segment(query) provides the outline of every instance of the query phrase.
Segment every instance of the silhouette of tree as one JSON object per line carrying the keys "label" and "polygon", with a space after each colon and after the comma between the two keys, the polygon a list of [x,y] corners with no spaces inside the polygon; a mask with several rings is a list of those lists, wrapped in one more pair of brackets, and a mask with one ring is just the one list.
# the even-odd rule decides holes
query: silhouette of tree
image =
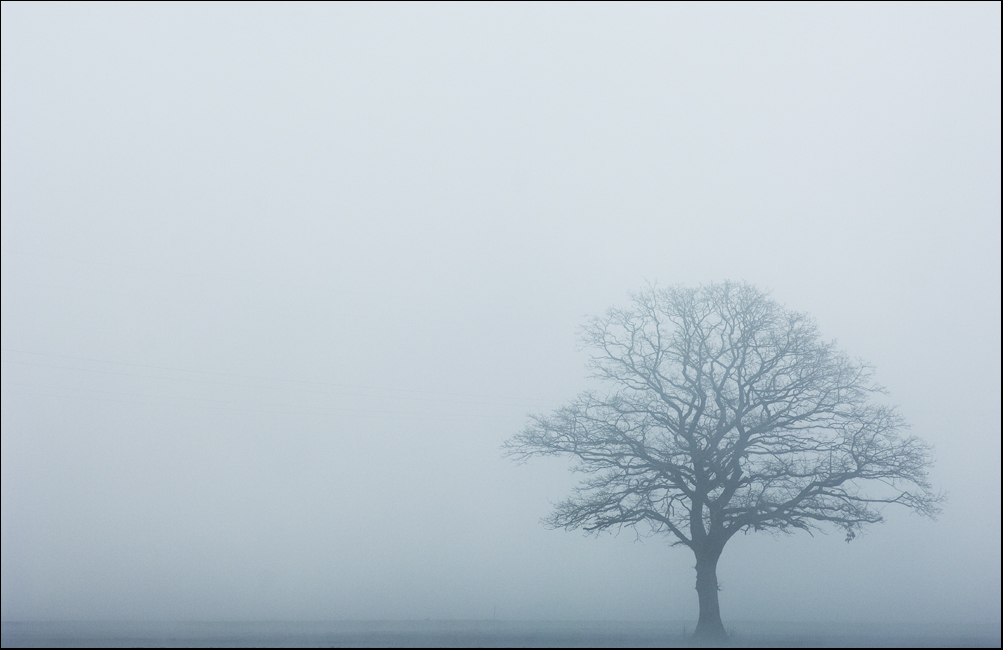
{"label": "silhouette of tree", "polygon": [[934,517],[944,497],[932,491],[925,472],[931,463],[930,448],[916,437],[900,435],[906,425],[894,408],[872,401],[883,389],[874,383],[872,367],[839,351],[834,343],[822,341],[812,318],[785,308],[749,284],[721,283],[696,288],[651,286],[631,295],[631,306],[591,318],[582,329],[582,343],[593,352],[590,367],[608,390],[585,392],[552,414],[532,416],[526,429],[505,443],[506,454],[521,461],[533,456],[571,456],[585,478],[545,521],[550,527],[594,531],[632,527],[645,534],[663,533],[695,554],[699,617],[694,638],[711,641],[726,638],[718,601],[717,563],[727,542],[739,531],[792,531],[837,526],[850,542],[863,525],[882,522],[881,506],[894,503]]}

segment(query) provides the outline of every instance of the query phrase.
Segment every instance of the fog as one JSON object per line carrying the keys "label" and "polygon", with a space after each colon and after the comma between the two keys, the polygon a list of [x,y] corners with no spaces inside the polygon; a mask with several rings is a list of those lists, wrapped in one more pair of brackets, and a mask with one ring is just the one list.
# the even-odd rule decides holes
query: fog
{"label": "fog", "polygon": [[647,282],[692,285],[729,279],[754,283],[787,307],[810,313],[843,350],[870,361],[915,433],[936,447],[932,482],[949,497],[937,522],[888,508],[885,521],[847,545],[843,535],[736,536],[725,550],[718,572],[724,621],[1000,624],[1000,4],[790,5],[319,5],[5,4],[2,10],[2,616],[3,620],[264,620],[439,619],[696,621],[693,555],[661,538],[554,531],[539,522],[576,482],[563,459],[514,464],[499,448],[528,421],[590,387],[578,327]]}

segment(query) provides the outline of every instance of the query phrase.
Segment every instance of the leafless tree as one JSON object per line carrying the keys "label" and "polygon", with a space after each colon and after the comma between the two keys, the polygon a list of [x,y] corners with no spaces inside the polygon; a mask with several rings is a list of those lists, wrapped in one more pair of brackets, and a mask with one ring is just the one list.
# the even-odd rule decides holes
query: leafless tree
{"label": "leafless tree", "polygon": [[900,504],[928,516],[935,516],[943,497],[932,491],[925,472],[931,463],[930,448],[916,437],[899,435],[906,425],[894,408],[873,401],[884,390],[873,382],[872,367],[837,350],[834,343],[822,341],[814,321],[805,314],[789,311],[750,284],[722,283],[695,288],[650,286],[631,296],[633,305],[591,318],[582,329],[582,344],[593,351],[591,368],[608,390],[586,392],[548,416],[533,416],[527,428],[504,444],[508,455],[523,460],[533,456],[571,456],[585,478],[545,521],[551,527],[592,531],[633,527],[641,533],[663,533],[695,553],[699,615],[695,638],[712,641],[726,637],[719,610],[716,566],[726,544],[737,532],[816,530],[828,525],[843,529],[849,542],[863,525],[882,522],[881,509],[885,504]]}

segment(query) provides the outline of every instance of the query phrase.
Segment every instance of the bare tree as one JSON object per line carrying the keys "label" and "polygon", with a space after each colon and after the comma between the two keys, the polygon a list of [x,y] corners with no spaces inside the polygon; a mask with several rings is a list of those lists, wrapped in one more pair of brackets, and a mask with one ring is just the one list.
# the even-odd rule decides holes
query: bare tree
{"label": "bare tree", "polygon": [[523,460],[533,456],[571,455],[585,478],[545,521],[551,527],[591,531],[632,527],[643,533],[663,533],[695,553],[699,617],[694,637],[708,641],[726,637],[719,610],[716,566],[726,544],[738,531],[811,531],[829,525],[843,529],[849,542],[863,525],[882,522],[881,507],[898,503],[930,517],[936,514],[943,497],[932,491],[925,473],[931,462],[929,447],[917,438],[899,435],[906,425],[895,409],[872,401],[883,389],[872,381],[872,367],[837,350],[834,343],[822,341],[812,318],[788,310],[749,284],[722,283],[695,288],[650,286],[631,296],[633,305],[591,318],[582,330],[582,344],[593,351],[590,367],[609,390],[585,392],[549,416],[532,416],[529,426],[504,444],[508,455]]}

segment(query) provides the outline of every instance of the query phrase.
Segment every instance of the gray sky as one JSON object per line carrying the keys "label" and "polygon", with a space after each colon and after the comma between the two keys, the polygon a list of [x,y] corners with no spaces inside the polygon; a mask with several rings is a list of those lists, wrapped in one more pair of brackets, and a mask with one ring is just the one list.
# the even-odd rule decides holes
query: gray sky
{"label": "gray sky", "polygon": [[2,4],[2,619],[390,619],[427,618],[692,619],[697,607],[691,554],[655,539],[546,531],[538,522],[575,481],[563,460],[514,465],[498,449],[535,412],[553,409],[589,386],[576,327],[651,279],[664,284],[746,279],[806,313],[848,353],[868,359],[917,434],[937,446],[933,480],[951,499],[937,523],[889,509],[887,522],[847,545],[841,536],[735,537],[719,565],[724,620],[1000,622],[1000,3],[854,5],[57,5]]}

